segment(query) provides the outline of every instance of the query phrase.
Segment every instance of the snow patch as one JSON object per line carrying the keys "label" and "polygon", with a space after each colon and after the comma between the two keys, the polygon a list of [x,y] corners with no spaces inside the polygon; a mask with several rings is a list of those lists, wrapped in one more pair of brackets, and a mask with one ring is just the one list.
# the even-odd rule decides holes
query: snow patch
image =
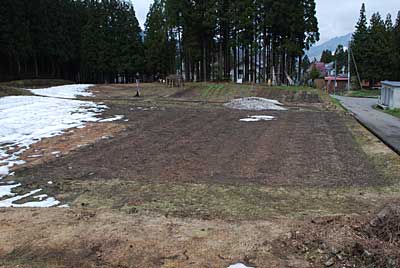
{"label": "snow patch", "polygon": [[43,195],[39,195],[32,197],[39,200],[40,201],[41,201],[48,197],[48,195],[46,194],[41,194]]}
{"label": "snow patch", "polygon": [[16,184],[14,185],[1,185],[0,188],[0,198],[7,196],[13,196],[16,195],[12,193],[12,189],[16,188],[22,185],[20,184]]}
{"label": "snow patch", "polygon": [[[5,165],[9,168],[18,165],[26,163],[18,157],[33,144],[44,138],[48,138],[62,134],[67,129],[83,126],[88,122],[96,122],[100,120],[97,116],[101,114],[108,106],[100,105],[91,102],[32,96],[9,96],[0,98],[0,154],[1,156],[0,165]],[[15,148],[11,153],[8,153],[11,146]],[[37,157],[40,155],[30,156]]]}
{"label": "snow patch", "polygon": [[[52,197],[47,197],[47,195],[41,195],[34,196],[32,195],[34,195],[39,192],[43,190],[42,189],[38,189],[30,192],[26,194],[22,195],[15,196],[15,193],[10,195],[14,197],[3,200],[0,201],[0,207],[13,207],[17,208],[26,207],[33,207],[46,208],[56,206],[60,204],[61,203],[54,198]],[[34,200],[35,199],[38,199],[38,201],[33,201],[21,204],[16,204],[13,202],[19,201],[30,196],[33,196]]]}
{"label": "snow patch", "polygon": [[238,263],[231,265],[227,268],[253,268],[255,267],[250,267],[245,265],[242,263]]}
{"label": "snow patch", "polygon": [[247,118],[241,119],[239,120],[242,122],[253,122],[266,121],[270,121],[276,119],[276,117],[272,116],[257,115],[255,116],[251,116]]}
{"label": "snow patch", "polygon": [[231,102],[224,104],[225,107],[233,109],[242,110],[258,111],[267,110],[274,110],[281,111],[288,110],[285,108],[280,106],[283,104],[278,101],[269,99],[253,97],[247,97],[249,98],[244,98],[232,100]]}
{"label": "snow patch", "polygon": [[39,155],[31,155],[27,157],[30,158],[39,158],[43,156],[44,155],[39,154],[41,155],[37,154]]}
{"label": "snow patch", "polygon": [[51,97],[62,98],[66,98],[73,99],[79,96],[89,97],[94,95],[92,93],[87,91],[92,85],[90,84],[75,84],[71,85],[66,85],[54,87],[39,89],[28,89],[28,90],[37,95]]}
{"label": "snow patch", "polygon": [[124,115],[117,115],[112,118],[103,119],[98,122],[102,122],[101,123],[107,122],[111,122],[121,120],[124,118]]}
{"label": "snow patch", "polygon": [[[9,168],[6,166],[0,166],[0,179],[4,176],[8,175],[9,173]],[[0,149],[0,153],[2,153],[2,152]],[[4,156],[6,156],[6,155],[4,152]]]}
{"label": "snow patch", "polygon": [[[17,165],[21,165],[26,162],[19,158],[23,153],[29,149],[32,144],[36,143],[45,138],[49,138],[63,134],[66,130],[74,128],[83,128],[89,122],[98,122],[103,120],[100,116],[108,107],[103,104],[99,104],[89,101],[82,101],[71,99],[80,96],[90,96],[93,94],[86,91],[91,85],[69,85],[65,86],[40,89],[31,89],[32,93],[43,96],[8,96],[0,99],[0,179],[15,173],[9,174],[9,169]],[[3,196],[12,196],[12,198],[0,201],[0,207],[50,207],[58,205],[60,202],[51,197],[39,198],[40,200],[23,204],[15,204],[14,202],[33,195],[38,191],[33,191],[25,195],[17,196],[10,191],[13,189],[22,185],[18,184],[15,185],[0,185],[0,194]],[[119,115],[113,118],[105,119],[104,123],[122,119],[124,116]],[[38,154],[29,156],[29,158],[41,157],[41,155]],[[60,152],[53,152],[58,157]]]}

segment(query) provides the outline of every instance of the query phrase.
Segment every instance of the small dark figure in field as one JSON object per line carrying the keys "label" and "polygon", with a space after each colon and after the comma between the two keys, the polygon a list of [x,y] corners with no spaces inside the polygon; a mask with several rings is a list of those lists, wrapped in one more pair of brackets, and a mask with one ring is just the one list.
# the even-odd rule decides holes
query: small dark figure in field
{"label": "small dark figure in field", "polygon": [[136,76],[136,93],[135,97],[138,98],[140,97],[140,84],[139,73],[137,73]]}

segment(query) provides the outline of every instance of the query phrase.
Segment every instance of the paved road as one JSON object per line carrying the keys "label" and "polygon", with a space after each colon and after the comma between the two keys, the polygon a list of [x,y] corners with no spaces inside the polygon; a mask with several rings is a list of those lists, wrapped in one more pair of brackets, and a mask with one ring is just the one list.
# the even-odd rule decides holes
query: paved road
{"label": "paved road", "polygon": [[336,96],[339,101],[341,101],[342,105],[354,114],[357,119],[373,132],[381,139],[390,146],[398,153],[400,153],[400,119],[395,117],[374,109],[373,106],[377,104],[378,100],[369,98],[356,98]]}

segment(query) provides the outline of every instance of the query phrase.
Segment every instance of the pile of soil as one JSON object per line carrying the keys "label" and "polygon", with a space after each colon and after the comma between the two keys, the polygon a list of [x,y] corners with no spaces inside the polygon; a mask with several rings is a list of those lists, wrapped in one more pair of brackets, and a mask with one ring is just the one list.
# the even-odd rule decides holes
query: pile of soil
{"label": "pile of soil", "polygon": [[286,239],[279,241],[281,247],[277,249],[277,254],[295,254],[304,258],[315,267],[372,267],[393,268],[400,267],[400,204],[395,205],[391,204],[386,206],[377,212],[365,217],[361,216],[356,217],[346,216],[334,216],[317,218],[312,220],[303,226],[299,226],[288,234]]}
{"label": "pile of soil", "polygon": [[383,241],[388,242],[392,244],[396,244],[400,245],[400,204],[389,204],[382,209],[369,223],[365,225],[364,230],[365,234],[370,238],[379,239]]}
{"label": "pile of soil", "polygon": [[278,101],[269,99],[253,97],[250,97],[246,98],[242,98],[233,100],[230,102],[225,104],[224,106],[228,108],[240,110],[256,111],[271,110],[276,110],[280,111],[287,110],[279,105],[283,105]]}

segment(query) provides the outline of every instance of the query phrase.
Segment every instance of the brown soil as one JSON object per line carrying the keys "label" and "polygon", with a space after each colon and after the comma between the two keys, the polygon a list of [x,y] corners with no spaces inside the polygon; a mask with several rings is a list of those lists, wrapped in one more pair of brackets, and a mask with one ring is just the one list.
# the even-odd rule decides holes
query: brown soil
{"label": "brown soil", "polygon": [[24,168],[31,168],[36,165],[44,164],[52,161],[69,153],[91,145],[101,140],[110,139],[125,129],[124,125],[112,123],[88,123],[85,127],[80,129],[75,128],[66,131],[63,135],[44,139],[37,143],[32,145],[31,148],[24,152],[19,158],[27,163],[13,168],[20,170]]}
{"label": "brown soil", "polygon": [[286,267],[295,260],[281,260],[270,253],[272,242],[285,232],[289,230],[286,225],[278,220],[235,223],[236,222],[189,220],[149,216],[126,215],[108,211],[49,209],[44,214],[42,210],[34,209],[12,210],[0,210],[0,267],[40,268],[45,267],[108,267],[143,267],[154,268],[167,267],[171,268],[198,267],[226,267],[239,261],[262,268],[265,263],[269,263],[269,267]]}
{"label": "brown soil", "polygon": [[[126,131],[111,140],[103,140],[88,148],[84,148],[78,153],[29,170],[23,174],[24,180],[79,178],[83,180],[118,179],[133,181],[170,182],[194,182],[233,183],[238,184],[257,183],[276,186],[347,186],[378,185],[384,183],[366,159],[364,154],[357,145],[340,117],[331,112],[270,112],[266,114],[277,116],[277,120],[268,122],[248,123],[239,122],[239,119],[255,113],[233,111],[224,109],[210,110],[168,109],[164,111],[145,111],[137,110],[132,106],[113,107],[113,114],[124,114],[130,121],[126,123]],[[88,173],[97,173],[89,178]]]}

